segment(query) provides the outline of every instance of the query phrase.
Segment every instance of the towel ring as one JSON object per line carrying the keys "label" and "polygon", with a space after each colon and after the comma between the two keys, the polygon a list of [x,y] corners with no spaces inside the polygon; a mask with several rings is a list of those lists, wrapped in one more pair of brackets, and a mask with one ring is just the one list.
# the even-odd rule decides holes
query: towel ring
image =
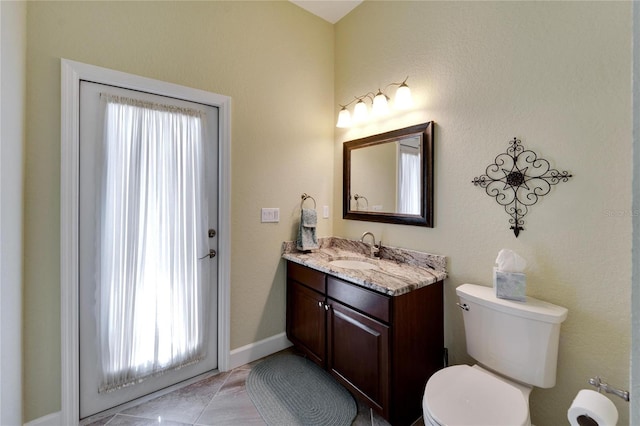
{"label": "towel ring", "polygon": [[356,194],[355,193],[354,198],[356,202],[356,209],[358,209],[358,203],[359,199],[364,199],[366,202],[366,207],[367,211],[369,207],[368,204],[368,199],[362,195]]}
{"label": "towel ring", "polygon": [[310,198],[313,201],[314,205],[314,210],[316,207],[316,203],[315,199],[311,196],[305,193],[304,192],[301,196],[302,201],[301,202],[301,208],[302,210],[305,201]]}

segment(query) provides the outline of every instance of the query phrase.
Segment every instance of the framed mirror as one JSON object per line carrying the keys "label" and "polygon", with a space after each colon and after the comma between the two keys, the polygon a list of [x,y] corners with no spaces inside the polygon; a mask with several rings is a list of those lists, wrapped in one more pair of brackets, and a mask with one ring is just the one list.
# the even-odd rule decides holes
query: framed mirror
{"label": "framed mirror", "polygon": [[433,227],[433,183],[434,179],[433,132],[433,121],[343,143],[343,218],[348,219]]}

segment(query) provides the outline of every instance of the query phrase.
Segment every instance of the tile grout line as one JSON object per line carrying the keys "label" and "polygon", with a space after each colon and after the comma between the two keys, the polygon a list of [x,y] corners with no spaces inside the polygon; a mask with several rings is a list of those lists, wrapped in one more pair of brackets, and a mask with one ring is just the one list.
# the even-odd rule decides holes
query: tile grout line
{"label": "tile grout line", "polygon": [[197,425],[203,414],[224,387],[231,376],[232,374],[236,369],[231,369],[233,370],[229,371],[223,382],[218,389],[214,394],[210,400],[199,413],[193,425]]}

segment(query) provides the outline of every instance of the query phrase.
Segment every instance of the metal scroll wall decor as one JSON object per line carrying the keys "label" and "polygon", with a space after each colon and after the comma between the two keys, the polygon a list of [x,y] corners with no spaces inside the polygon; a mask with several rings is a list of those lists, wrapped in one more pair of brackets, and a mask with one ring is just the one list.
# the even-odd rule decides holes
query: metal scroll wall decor
{"label": "metal scroll wall decor", "polygon": [[507,151],[498,155],[492,163],[486,169],[486,173],[473,179],[472,183],[485,189],[486,193],[496,199],[497,203],[501,205],[510,216],[509,222],[516,237],[524,230],[524,216],[528,213],[529,207],[535,204],[539,198],[549,193],[553,185],[567,181],[573,176],[566,171],[561,172],[555,169],[551,169],[548,161],[538,157],[536,153],[530,150],[525,150],[520,140],[514,137],[509,143]]}

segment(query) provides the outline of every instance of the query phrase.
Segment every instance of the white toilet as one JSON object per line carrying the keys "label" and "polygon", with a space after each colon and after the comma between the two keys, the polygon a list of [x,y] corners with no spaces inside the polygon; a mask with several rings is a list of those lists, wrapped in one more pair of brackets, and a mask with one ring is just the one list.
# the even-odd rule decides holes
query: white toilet
{"label": "white toilet", "polygon": [[472,367],[465,365],[450,366],[435,373],[426,384],[423,400],[424,425],[455,426],[504,426],[530,425],[529,406],[529,395],[533,386],[548,388],[555,386],[560,324],[568,317],[566,308],[528,297],[526,303],[496,298],[494,288],[470,284],[464,284],[456,288],[463,314],[468,354],[479,363]]}

